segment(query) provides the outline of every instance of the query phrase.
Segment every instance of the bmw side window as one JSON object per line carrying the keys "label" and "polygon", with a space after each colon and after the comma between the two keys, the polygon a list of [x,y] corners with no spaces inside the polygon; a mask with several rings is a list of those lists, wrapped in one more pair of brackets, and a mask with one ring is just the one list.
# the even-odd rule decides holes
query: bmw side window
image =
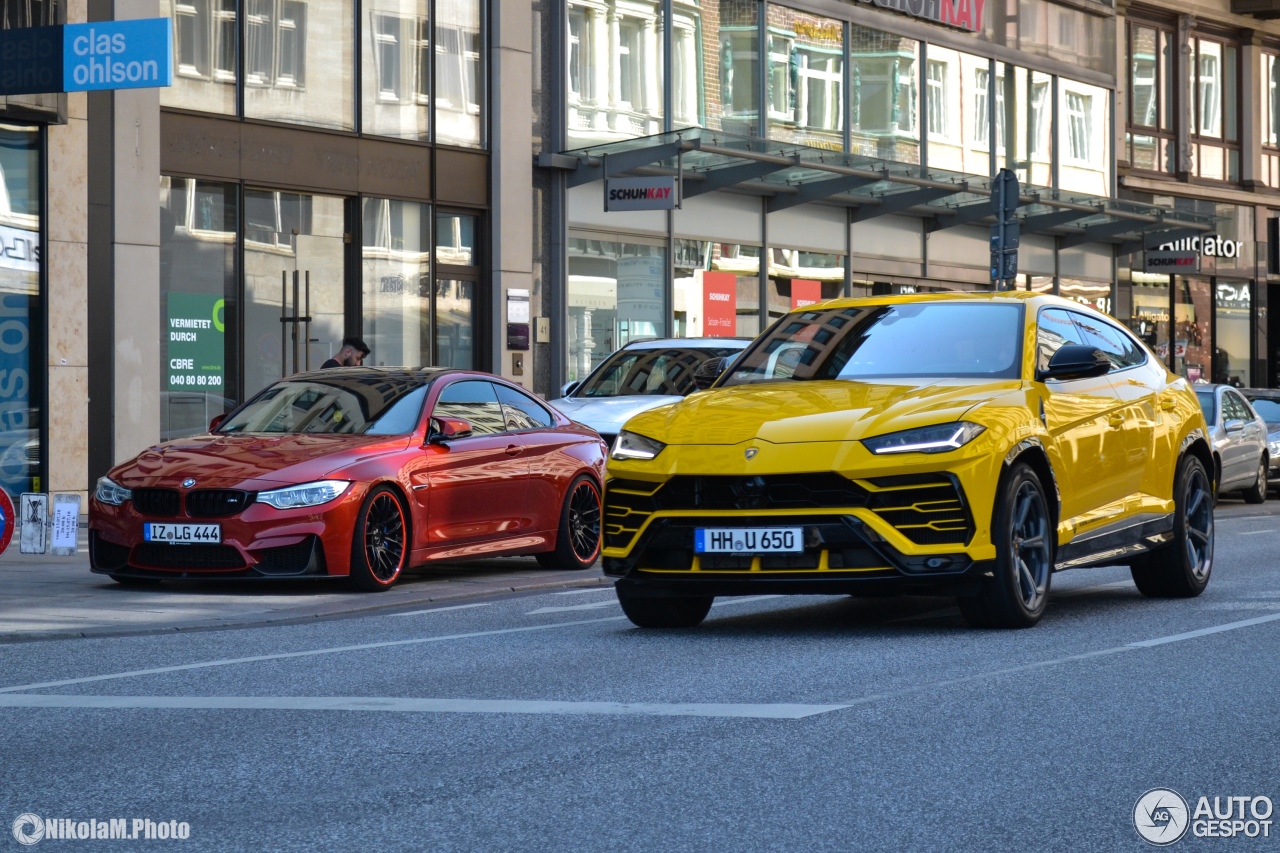
{"label": "bmw side window", "polygon": [[551,427],[555,420],[546,409],[527,395],[503,385],[495,385],[504,413],[506,429],[511,431]]}
{"label": "bmw side window", "polygon": [[467,380],[453,383],[443,389],[433,409],[432,416],[439,418],[462,418],[470,423],[473,435],[497,434],[507,431],[504,414],[491,382],[476,380]]}
{"label": "bmw side window", "polygon": [[1072,320],[1070,312],[1059,309],[1046,309],[1041,311],[1038,320],[1037,343],[1037,370],[1042,371],[1047,369],[1049,361],[1062,345],[1078,345],[1084,343],[1081,332]]}

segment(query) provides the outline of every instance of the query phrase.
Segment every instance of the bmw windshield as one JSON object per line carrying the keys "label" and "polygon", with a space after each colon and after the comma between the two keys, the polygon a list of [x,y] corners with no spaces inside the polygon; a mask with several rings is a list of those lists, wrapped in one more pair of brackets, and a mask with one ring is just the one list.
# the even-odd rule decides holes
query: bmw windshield
{"label": "bmw windshield", "polygon": [[788,314],[751,346],[719,386],[729,386],[783,381],[948,378],[1005,379],[1020,377],[1023,330],[1023,306],[1015,304],[943,302],[843,307]]}
{"label": "bmw windshield", "polygon": [[428,386],[420,379],[378,375],[336,377],[332,380],[286,380],[269,387],[225,420],[218,429],[218,433],[402,435],[413,432],[418,423]]}

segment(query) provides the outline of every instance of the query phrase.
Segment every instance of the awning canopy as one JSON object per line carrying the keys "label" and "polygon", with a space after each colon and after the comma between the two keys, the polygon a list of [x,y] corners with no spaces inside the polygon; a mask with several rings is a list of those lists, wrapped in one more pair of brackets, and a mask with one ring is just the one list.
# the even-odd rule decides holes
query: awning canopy
{"label": "awning canopy", "polygon": [[[996,221],[990,194],[995,178],[948,171],[792,143],[693,128],[645,137],[612,142],[538,157],[539,166],[567,170],[569,187],[620,176],[676,176],[685,199],[719,190],[766,196],[769,213],[812,202],[850,207],[855,222],[897,212],[930,220],[930,230]],[[1046,234],[1058,237],[1062,248],[1097,242],[1114,244],[1122,255],[1215,231],[1217,218],[1213,215],[1023,184],[1016,213],[1023,234]]]}

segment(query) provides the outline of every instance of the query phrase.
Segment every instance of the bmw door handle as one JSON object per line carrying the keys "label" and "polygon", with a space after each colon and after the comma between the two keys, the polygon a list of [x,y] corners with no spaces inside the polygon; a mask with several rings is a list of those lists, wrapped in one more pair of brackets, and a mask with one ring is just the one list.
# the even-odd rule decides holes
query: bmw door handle
{"label": "bmw door handle", "polygon": [[506,451],[506,455],[514,457],[520,455],[522,452],[522,446],[512,444],[507,446]]}

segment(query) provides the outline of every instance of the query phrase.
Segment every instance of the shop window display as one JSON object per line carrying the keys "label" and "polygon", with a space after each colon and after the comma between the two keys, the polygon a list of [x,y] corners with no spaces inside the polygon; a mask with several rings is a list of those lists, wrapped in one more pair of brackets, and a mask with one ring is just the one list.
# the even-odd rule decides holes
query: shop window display
{"label": "shop window display", "polygon": [[794,308],[839,297],[843,291],[845,268],[845,257],[834,254],[809,252],[803,250],[771,247],[767,290],[768,322],[772,322]]}
{"label": "shop window display", "polygon": [[569,358],[566,380],[582,379],[612,352],[635,338],[666,336],[665,278],[666,254],[663,246],[630,239],[582,233],[570,236],[568,243],[568,285],[567,289]]}
{"label": "shop window display", "polygon": [[679,337],[709,337],[754,336],[759,333],[759,247],[676,238],[674,264],[674,334]]}

